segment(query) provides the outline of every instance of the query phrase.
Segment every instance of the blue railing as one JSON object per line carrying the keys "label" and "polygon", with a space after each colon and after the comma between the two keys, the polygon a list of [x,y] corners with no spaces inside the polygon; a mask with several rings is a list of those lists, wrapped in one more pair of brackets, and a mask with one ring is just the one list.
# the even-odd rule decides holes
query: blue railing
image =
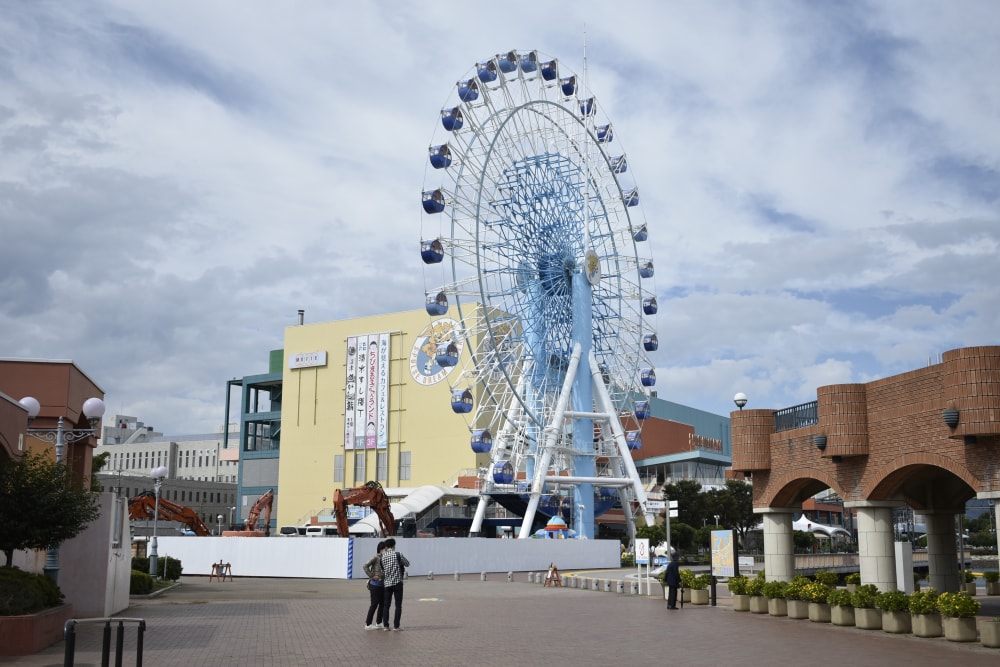
{"label": "blue railing", "polygon": [[778,410],[774,412],[775,422],[775,432],[777,432],[799,428],[816,424],[818,423],[818,402],[815,401],[795,406]]}

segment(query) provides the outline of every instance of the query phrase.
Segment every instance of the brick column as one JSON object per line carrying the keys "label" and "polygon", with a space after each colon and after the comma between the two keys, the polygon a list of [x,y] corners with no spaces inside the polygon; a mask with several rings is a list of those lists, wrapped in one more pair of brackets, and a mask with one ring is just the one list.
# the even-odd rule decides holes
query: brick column
{"label": "brick column", "polygon": [[957,562],[956,531],[955,510],[940,510],[924,514],[927,533],[928,562],[931,586],[940,592],[957,592],[960,588],[959,571]]}
{"label": "brick column", "polygon": [[794,515],[797,511],[787,508],[754,508],[754,513],[763,515],[763,522],[765,565],[766,576],[769,581],[791,581],[795,573],[794,545],[792,525]]}
{"label": "brick column", "polygon": [[845,508],[855,508],[858,516],[858,540],[861,581],[866,584],[874,584],[883,592],[897,590],[897,583],[894,545],[893,510],[899,503],[890,501],[860,501],[845,503]]}

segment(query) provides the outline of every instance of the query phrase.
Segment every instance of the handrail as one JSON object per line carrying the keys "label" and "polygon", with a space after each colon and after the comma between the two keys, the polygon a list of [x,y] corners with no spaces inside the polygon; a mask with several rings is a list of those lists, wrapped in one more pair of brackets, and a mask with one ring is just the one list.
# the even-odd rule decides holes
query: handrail
{"label": "handrail", "polygon": [[774,432],[779,432],[813,425],[819,423],[818,414],[818,401],[811,402],[777,410],[774,413],[775,425]]}

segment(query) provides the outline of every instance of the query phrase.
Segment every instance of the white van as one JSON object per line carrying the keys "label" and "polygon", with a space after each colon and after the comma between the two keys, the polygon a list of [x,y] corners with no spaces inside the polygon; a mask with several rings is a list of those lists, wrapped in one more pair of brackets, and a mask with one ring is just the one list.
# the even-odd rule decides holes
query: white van
{"label": "white van", "polygon": [[305,527],[305,536],[310,537],[338,536],[338,532],[336,527],[311,525]]}

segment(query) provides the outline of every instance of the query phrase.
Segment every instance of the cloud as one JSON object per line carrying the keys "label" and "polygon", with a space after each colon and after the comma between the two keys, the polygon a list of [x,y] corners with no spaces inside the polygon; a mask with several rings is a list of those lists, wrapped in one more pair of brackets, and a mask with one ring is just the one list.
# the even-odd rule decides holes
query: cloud
{"label": "cloud", "polygon": [[746,391],[755,407],[782,407],[811,399],[820,384],[864,381],[917,367],[947,348],[996,343],[1000,295],[993,278],[999,230],[1000,91],[992,63],[1000,61],[1000,10],[991,3],[965,2],[945,7],[899,2],[638,3],[609,13],[607,3],[472,5],[457,13],[449,4],[307,3],[134,3],[108,0],[87,5],[26,3],[0,17],[0,325],[5,356],[72,358],[106,390],[110,406],[168,433],[206,432],[221,426],[226,379],[261,372],[300,307],[313,322],[421,308],[425,286],[417,251],[423,230],[417,197],[430,181],[425,150],[439,132],[438,110],[454,101],[454,85],[476,61],[512,49],[538,49],[571,70],[586,77],[640,188],[660,297],[658,369],[660,397],[725,414],[736,391]]}

